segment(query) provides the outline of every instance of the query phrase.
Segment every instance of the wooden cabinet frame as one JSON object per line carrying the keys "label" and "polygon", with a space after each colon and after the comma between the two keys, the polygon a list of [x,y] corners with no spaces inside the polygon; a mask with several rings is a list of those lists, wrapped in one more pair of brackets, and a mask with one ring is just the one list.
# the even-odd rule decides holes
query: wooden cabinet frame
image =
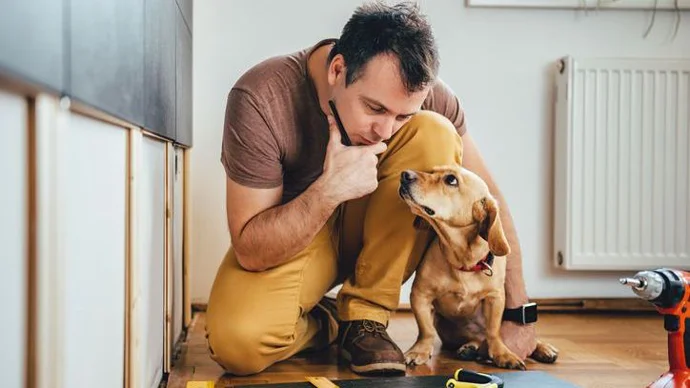
{"label": "wooden cabinet frame", "polygon": [[191,306],[189,292],[189,212],[191,207],[189,203],[189,149],[176,147],[171,141],[85,105],[52,95],[0,76],[0,88],[24,97],[28,100],[27,136],[27,203],[26,210],[27,226],[26,249],[27,271],[27,327],[25,361],[25,385],[30,388],[56,387],[56,382],[62,381],[64,367],[59,356],[64,348],[60,337],[64,298],[64,262],[56,229],[61,216],[60,201],[56,187],[58,177],[55,173],[55,159],[61,143],[61,134],[69,123],[70,113],[78,114],[125,128],[128,132],[126,177],[125,262],[124,360],[124,387],[135,387],[142,374],[134,368],[133,349],[133,331],[132,290],[136,275],[133,265],[137,247],[137,216],[136,212],[137,166],[143,136],[153,137],[165,142],[166,152],[165,216],[164,307],[164,349],[163,372],[170,372],[176,338],[172,338],[173,272],[172,200],[176,150],[182,149],[183,161],[177,167],[182,170],[182,281],[182,330],[183,336],[191,321]]}

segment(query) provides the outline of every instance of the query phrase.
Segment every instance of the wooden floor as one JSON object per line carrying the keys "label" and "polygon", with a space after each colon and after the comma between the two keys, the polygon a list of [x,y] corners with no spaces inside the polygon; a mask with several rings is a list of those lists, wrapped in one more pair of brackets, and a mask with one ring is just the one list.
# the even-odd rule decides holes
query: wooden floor
{"label": "wooden floor", "polygon": [[[539,337],[559,348],[560,354],[558,361],[552,365],[539,364],[528,359],[527,370],[541,370],[582,387],[641,387],[654,380],[667,368],[666,333],[663,328],[663,319],[655,314],[551,313],[541,312],[537,329]],[[181,347],[180,353],[168,380],[168,388],[184,388],[189,380],[215,381],[215,388],[241,385],[304,381],[304,376],[324,376],[333,380],[357,378],[345,365],[338,365],[335,346],[319,354],[296,358],[276,364],[260,374],[248,377],[235,377],[224,374],[222,369],[209,358],[204,335],[204,313],[196,313],[187,340]],[[441,343],[437,341],[437,353],[427,365],[408,370],[408,375],[420,375],[439,374],[451,376],[454,370],[460,367],[481,371],[503,372],[477,363],[456,361],[450,352],[438,352]],[[410,312],[397,312],[391,321],[389,332],[404,352],[411,346],[417,334],[417,327]]]}

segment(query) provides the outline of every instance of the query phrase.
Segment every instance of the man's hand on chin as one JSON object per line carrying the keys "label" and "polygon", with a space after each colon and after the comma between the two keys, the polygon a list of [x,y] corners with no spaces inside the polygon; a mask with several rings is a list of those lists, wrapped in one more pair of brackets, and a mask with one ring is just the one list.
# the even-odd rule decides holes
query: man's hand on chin
{"label": "man's hand on chin", "polygon": [[534,324],[521,325],[511,321],[503,321],[500,330],[500,334],[506,346],[519,357],[524,360],[533,353],[536,348],[536,332]]}

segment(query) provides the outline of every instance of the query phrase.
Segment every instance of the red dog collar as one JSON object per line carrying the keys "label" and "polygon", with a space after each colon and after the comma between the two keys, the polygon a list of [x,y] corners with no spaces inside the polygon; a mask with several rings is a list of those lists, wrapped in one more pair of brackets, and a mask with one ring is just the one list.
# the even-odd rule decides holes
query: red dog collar
{"label": "red dog collar", "polygon": [[494,256],[490,251],[485,258],[472,267],[468,268],[464,267],[459,267],[458,270],[466,272],[475,272],[484,271],[490,277],[493,273],[492,264],[493,266]]}

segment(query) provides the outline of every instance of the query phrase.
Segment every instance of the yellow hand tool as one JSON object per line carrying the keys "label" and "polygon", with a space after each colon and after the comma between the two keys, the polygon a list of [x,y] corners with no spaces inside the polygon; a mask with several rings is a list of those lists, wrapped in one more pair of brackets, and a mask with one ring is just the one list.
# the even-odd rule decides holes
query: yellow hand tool
{"label": "yellow hand tool", "polygon": [[186,388],[213,388],[216,386],[215,385],[214,381],[188,381],[186,384]]}
{"label": "yellow hand tool", "polygon": [[446,381],[446,388],[504,388],[504,382],[499,377],[487,374],[461,369],[455,370],[454,377]]}
{"label": "yellow hand tool", "polygon": [[314,377],[309,376],[305,377],[311,384],[318,388],[338,388],[338,386],[333,383],[328,379],[324,377]]}

